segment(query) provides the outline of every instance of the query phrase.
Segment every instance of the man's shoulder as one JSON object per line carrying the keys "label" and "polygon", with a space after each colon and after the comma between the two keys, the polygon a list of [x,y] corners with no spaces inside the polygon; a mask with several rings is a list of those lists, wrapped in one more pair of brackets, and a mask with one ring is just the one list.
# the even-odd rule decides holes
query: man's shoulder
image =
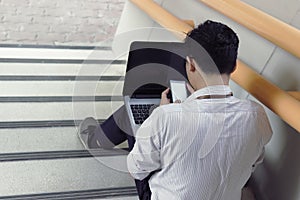
{"label": "man's shoulder", "polygon": [[254,112],[262,112],[264,113],[265,111],[263,106],[257,102],[252,100],[246,99],[238,99],[237,103],[235,104],[233,104],[236,109],[243,110],[251,112],[251,111]]}
{"label": "man's shoulder", "polygon": [[185,103],[182,104],[178,103],[173,103],[160,106],[154,110],[161,116],[166,115],[178,114],[184,111],[193,112],[193,108],[197,108],[196,110],[199,112],[203,112],[208,113],[207,111],[211,111],[213,113],[220,110],[221,109],[228,111],[239,112],[250,112],[265,113],[265,110],[263,106],[257,102],[256,102],[252,100],[244,99],[240,99],[236,98],[236,100],[232,102],[222,106],[219,105],[221,104],[216,104],[216,107],[212,106],[212,104],[206,105],[202,105],[198,107],[195,107],[194,103],[193,105]]}
{"label": "man's shoulder", "polygon": [[158,107],[157,110],[160,110],[158,111],[164,113],[168,114],[172,113],[179,112],[182,110],[181,106],[178,102],[178,104],[176,103],[173,103],[164,105]]}

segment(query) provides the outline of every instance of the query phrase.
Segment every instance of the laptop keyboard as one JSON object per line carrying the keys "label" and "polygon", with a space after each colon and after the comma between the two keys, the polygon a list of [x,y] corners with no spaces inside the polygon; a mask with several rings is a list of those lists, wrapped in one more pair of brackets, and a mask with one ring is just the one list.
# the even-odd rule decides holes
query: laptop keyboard
{"label": "laptop keyboard", "polygon": [[143,123],[149,116],[149,109],[155,104],[140,104],[134,105],[135,104],[131,105],[130,104],[132,112],[134,117],[135,123],[139,125]]}

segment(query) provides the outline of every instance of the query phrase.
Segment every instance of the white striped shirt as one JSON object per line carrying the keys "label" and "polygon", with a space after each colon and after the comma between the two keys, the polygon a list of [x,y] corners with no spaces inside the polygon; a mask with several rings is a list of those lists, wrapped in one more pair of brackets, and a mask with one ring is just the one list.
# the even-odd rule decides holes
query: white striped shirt
{"label": "white striped shirt", "polygon": [[127,158],[128,170],[135,179],[144,179],[151,171],[157,171],[149,180],[150,188],[152,192],[152,200],[163,200],[167,199],[174,200],[241,200],[241,190],[251,174],[253,166],[263,151],[264,145],[270,140],[272,133],[267,116],[262,106],[252,101],[238,99],[234,97],[210,99],[197,99],[197,97],[205,95],[228,95],[231,91],[228,86],[219,85],[206,87],[195,92],[184,102],[180,104],[171,104],[158,107],[142,125],[137,132],[135,145]]}

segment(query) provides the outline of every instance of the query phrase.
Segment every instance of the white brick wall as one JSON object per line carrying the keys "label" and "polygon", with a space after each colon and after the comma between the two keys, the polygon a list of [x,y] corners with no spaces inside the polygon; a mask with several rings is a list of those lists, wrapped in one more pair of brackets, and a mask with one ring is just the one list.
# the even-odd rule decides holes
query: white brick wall
{"label": "white brick wall", "polygon": [[125,0],[0,0],[0,44],[57,44],[86,45],[94,45],[110,38],[114,35],[123,8]]}

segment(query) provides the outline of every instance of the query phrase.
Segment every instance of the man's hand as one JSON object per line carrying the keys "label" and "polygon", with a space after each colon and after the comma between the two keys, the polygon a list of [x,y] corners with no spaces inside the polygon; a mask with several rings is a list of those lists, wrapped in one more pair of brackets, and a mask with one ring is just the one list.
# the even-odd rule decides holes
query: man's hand
{"label": "man's hand", "polygon": [[168,88],[162,92],[161,97],[160,105],[163,105],[170,104],[170,99],[167,98],[167,94],[169,93],[170,89],[171,88]]}

